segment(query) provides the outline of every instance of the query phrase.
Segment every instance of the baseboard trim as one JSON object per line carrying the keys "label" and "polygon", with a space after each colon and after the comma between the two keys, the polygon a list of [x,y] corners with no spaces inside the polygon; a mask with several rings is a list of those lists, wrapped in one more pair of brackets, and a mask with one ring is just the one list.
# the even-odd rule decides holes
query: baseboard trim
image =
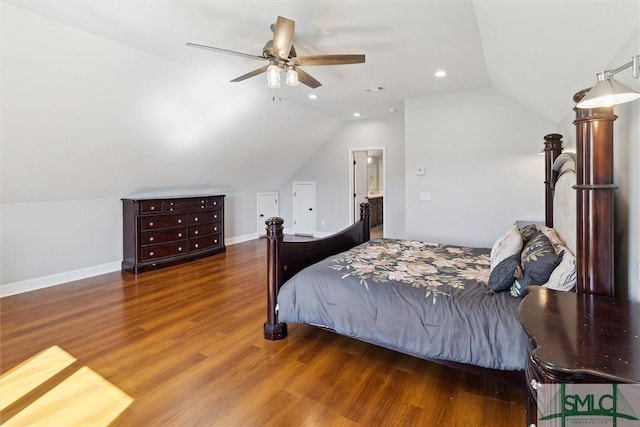
{"label": "baseboard trim", "polygon": [[115,261],[107,263],[71,271],[15,282],[0,285],[0,297],[4,297],[31,291],[45,288],[82,279],[112,272],[120,270],[121,266],[121,261]]}
{"label": "baseboard trim", "polygon": [[[108,263],[56,274],[15,282],[0,285],[0,298],[54,286],[99,275],[121,270],[121,261],[114,261]],[[225,245],[232,245],[259,238],[257,233],[253,233],[225,239]]]}

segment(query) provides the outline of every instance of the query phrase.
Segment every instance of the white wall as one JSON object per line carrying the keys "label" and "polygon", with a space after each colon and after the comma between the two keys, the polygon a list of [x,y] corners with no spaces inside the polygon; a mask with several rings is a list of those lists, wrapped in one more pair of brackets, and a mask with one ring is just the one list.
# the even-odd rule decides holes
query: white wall
{"label": "white wall", "polygon": [[120,197],[156,191],[168,195],[210,192],[227,194],[225,229],[228,242],[256,234],[256,192],[276,190],[335,130],[339,121],[286,100],[286,88],[281,91],[282,102],[274,102],[266,87],[228,83],[228,76],[218,76],[213,68],[192,68],[73,28],[2,2],[0,6],[1,97],[1,247],[0,296],[7,286],[44,277],[62,280],[68,271],[102,271],[106,268],[117,269],[122,258],[122,223]]}
{"label": "white wall", "polygon": [[[543,136],[556,130],[556,126],[532,111],[490,89],[482,89],[407,100],[405,104],[406,229],[408,238],[453,244],[488,247],[516,220],[544,220],[544,159],[536,154],[543,148]],[[429,201],[419,201],[420,192],[429,192],[433,198]],[[425,176],[415,175],[418,167],[425,168]]]}
{"label": "white wall", "polygon": [[[342,124],[314,156],[299,169],[280,190],[280,214],[285,221],[285,228],[292,228],[292,182],[297,181],[316,181],[316,230],[323,233],[333,233],[350,225],[350,199],[349,182],[350,166],[349,149],[376,147],[386,147],[384,163],[386,182],[384,193],[384,232],[386,237],[403,237],[405,229],[404,218],[404,124],[402,114],[393,114],[388,116],[372,120],[355,120]],[[320,224],[324,220],[325,226]]]}

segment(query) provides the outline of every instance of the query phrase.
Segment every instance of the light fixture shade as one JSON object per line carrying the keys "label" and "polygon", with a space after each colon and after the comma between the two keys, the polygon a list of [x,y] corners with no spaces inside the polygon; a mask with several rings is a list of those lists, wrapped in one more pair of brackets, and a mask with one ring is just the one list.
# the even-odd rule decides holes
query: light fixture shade
{"label": "light fixture shade", "polygon": [[640,93],[635,91],[621,83],[618,82],[612,78],[608,78],[597,82],[576,106],[578,108],[592,108],[609,107],[634,100],[640,98]]}
{"label": "light fixture shade", "polygon": [[280,68],[276,65],[272,64],[267,67],[267,84],[268,88],[280,88]]}
{"label": "light fixture shade", "polygon": [[295,69],[291,68],[287,70],[286,79],[286,84],[289,86],[296,86],[299,84],[298,75],[297,71]]}

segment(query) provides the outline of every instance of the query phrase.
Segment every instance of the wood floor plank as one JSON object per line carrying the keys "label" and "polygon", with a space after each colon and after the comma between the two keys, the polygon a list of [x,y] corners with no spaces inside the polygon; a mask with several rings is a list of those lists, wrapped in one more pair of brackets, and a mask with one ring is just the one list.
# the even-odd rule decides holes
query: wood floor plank
{"label": "wood floor plank", "polygon": [[[15,410],[0,413],[0,422],[19,421],[19,414],[44,394],[56,390],[55,381],[61,381],[86,366],[133,400],[111,424],[115,426],[143,425],[148,426],[355,426],[524,425],[526,391],[385,349],[306,325],[289,325],[289,337],[276,343],[264,340],[262,326],[266,318],[266,243],[264,239],[229,246],[227,252],[190,263],[137,275],[115,272],[49,288],[0,299],[0,371],[5,372],[44,350],[56,345],[77,360],[35,393],[28,394],[11,407]],[[82,407],[90,417],[91,406]]]}

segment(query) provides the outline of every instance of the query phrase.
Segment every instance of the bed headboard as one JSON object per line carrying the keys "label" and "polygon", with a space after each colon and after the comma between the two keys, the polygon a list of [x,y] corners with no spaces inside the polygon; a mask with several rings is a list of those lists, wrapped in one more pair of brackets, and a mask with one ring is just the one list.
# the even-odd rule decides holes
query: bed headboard
{"label": "bed headboard", "polygon": [[576,193],[575,188],[576,182],[575,153],[562,153],[555,161],[552,167],[556,179],[552,186],[553,192],[553,226],[559,236],[574,255],[576,252],[576,233],[577,229],[576,214]]}

